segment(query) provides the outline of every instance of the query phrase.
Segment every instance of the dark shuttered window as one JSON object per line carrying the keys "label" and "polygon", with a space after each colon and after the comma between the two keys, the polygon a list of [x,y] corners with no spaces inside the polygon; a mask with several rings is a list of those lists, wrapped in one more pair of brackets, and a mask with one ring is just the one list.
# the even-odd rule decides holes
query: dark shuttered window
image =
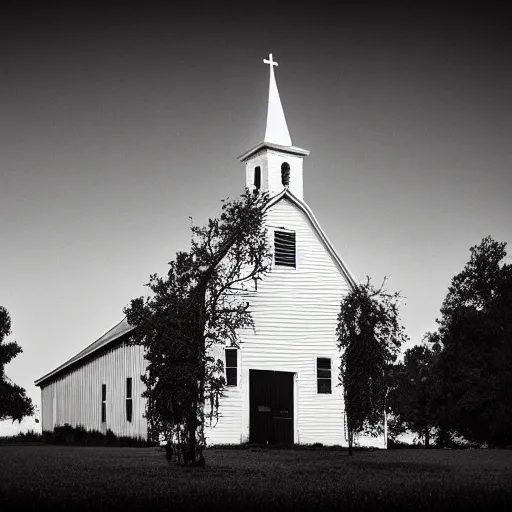
{"label": "dark shuttered window", "polygon": [[237,386],[237,356],[238,350],[233,348],[228,348],[230,349],[225,349],[225,358],[226,378],[226,382],[228,386]]}
{"label": "dark shuttered window", "polygon": [[132,378],[127,378],[126,381],[126,417],[127,421],[131,422],[132,420],[133,405],[132,398]]}
{"label": "dark shuttered window", "polygon": [[106,384],[102,384],[102,398],[101,415],[101,419],[102,423],[106,423]]}
{"label": "dark shuttered window", "polygon": [[278,265],[296,268],[296,239],[295,232],[291,231],[275,231],[274,234],[275,264]]}
{"label": "dark shuttered window", "polygon": [[317,392],[324,394],[332,394],[331,383],[331,359],[327,358],[317,358]]}

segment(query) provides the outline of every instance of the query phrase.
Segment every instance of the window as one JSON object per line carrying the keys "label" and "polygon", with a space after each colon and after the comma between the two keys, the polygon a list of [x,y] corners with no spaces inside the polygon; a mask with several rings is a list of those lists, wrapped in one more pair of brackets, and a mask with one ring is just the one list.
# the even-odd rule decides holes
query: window
{"label": "window", "polygon": [[101,417],[101,421],[102,423],[106,423],[106,384],[102,384],[102,400]]}
{"label": "window", "polygon": [[133,403],[132,400],[132,378],[127,378],[126,381],[126,417],[127,421],[131,422],[132,420]]}
{"label": "window", "polygon": [[261,169],[259,166],[255,168],[254,173],[254,183],[255,191],[257,191],[260,189],[261,185]]}
{"label": "window", "polygon": [[291,231],[275,231],[274,234],[275,256],[275,264],[278,265],[287,266],[295,268],[296,264],[295,252],[296,244],[295,232]]}
{"label": "window", "polygon": [[286,162],[284,162],[281,166],[281,179],[283,186],[289,186],[290,178],[290,165]]}
{"label": "window", "polygon": [[226,382],[228,386],[237,386],[237,354],[238,350],[235,348],[225,349],[225,358],[226,378]]}
{"label": "window", "polygon": [[332,394],[331,385],[331,359],[327,358],[317,358],[317,392],[324,394]]}

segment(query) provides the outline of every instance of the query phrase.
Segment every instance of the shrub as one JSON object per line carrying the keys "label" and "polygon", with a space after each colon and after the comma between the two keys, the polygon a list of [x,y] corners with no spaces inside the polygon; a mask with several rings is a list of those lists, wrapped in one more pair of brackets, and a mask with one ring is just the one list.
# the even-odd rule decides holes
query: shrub
{"label": "shrub", "polygon": [[63,425],[56,425],[54,428],[54,442],[57,444],[72,444],[74,437],[74,428],[70,424],[66,423]]}
{"label": "shrub", "polygon": [[32,429],[24,433],[22,431],[19,435],[19,437],[22,442],[41,442],[42,440],[42,434],[38,433],[37,433]]}
{"label": "shrub", "polygon": [[144,447],[155,446],[159,443],[153,443],[148,441],[140,436],[135,437],[123,436],[118,436],[117,439],[117,446],[136,447]]}
{"label": "shrub", "polygon": [[106,445],[109,446],[116,446],[117,437],[116,436],[112,431],[111,429],[108,429],[106,433]]}
{"label": "shrub", "polygon": [[74,427],[66,423],[63,425],[56,425],[53,431],[43,431],[43,434],[37,439],[49,444],[59,444],[89,446],[115,446],[138,447],[146,447],[157,446],[158,443],[150,442],[140,436],[135,437],[125,436],[118,436],[109,428],[105,434],[97,430],[88,430],[82,425],[78,425]]}
{"label": "shrub", "polygon": [[106,445],[106,436],[101,432],[97,430],[92,430],[87,432],[87,435],[85,439],[85,444],[93,446],[102,446]]}
{"label": "shrub", "polygon": [[88,433],[86,429],[83,425],[77,425],[74,429],[74,438],[73,440],[75,444],[84,444],[84,441],[86,441],[87,433]]}
{"label": "shrub", "polygon": [[0,437],[0,444],[22,443],[29,442],[40,442],[44,439],[42,435],[33,431],[34,430],[30,430],[25,433],[21,432],[16,435],[10,436],[4,436]]}
{"label": "shrub", "polygon": [[42,441],[45,443],[49,444],[53,444],[54,442],[54,436],[53,431],[43,431],[42,434]]}
{"label": "shrub", "polygon": [[396,440],[397,439],[388,438],[387,447],[389,449],[414,449],[423,448],[423,445],[415,443],[408,443]]}

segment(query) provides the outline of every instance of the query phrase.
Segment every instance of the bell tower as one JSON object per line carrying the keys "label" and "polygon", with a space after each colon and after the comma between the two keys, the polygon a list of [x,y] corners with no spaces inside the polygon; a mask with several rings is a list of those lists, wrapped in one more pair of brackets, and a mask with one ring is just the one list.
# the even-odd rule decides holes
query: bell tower
{"label": "bell tower", "polygon": [[268,191],[271,198],[286,188],[298,199],[303,200],[303,158],[309,155],[309,151],[293,146],[286,121],[275,77],[274,67],[279,65],[270,54],[268,59],[262,61],[270,66],[270,75],[267,118],[264,140],[259,144],[240,156],[239,160],[246,164],[246,189]]}

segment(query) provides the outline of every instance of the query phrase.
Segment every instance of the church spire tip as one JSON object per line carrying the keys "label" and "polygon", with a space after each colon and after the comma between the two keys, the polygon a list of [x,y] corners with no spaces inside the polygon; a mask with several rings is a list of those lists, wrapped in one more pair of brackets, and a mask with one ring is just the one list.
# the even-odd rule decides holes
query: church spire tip
{"label": "church spire tip", "polygon": [[291,138],[288,129],[282,105],[280,98],[274,73],[274,67],[279,64],[272,59],[272,54],[269,54],[269,58],[262,61],[270,66],[270,77],[269,90],[268,107],[266,128],[264,142],[272,143],[284,146],[292,146]]}

